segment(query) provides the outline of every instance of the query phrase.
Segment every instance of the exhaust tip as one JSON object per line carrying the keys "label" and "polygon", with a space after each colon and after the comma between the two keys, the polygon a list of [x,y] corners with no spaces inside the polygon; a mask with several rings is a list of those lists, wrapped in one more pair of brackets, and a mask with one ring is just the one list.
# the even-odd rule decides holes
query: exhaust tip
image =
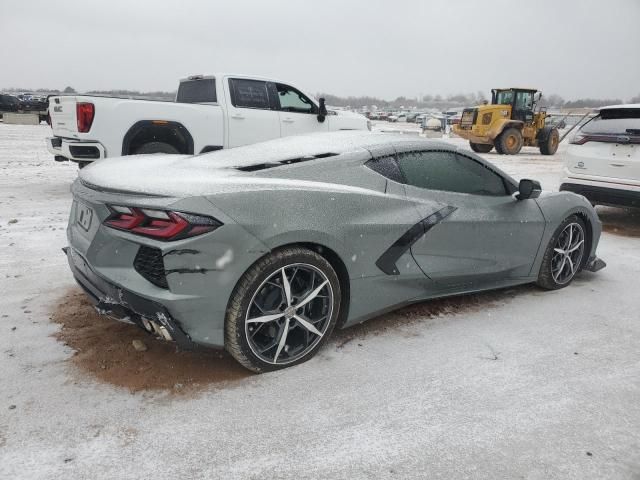
{"label": "exhaust tip", "polygon": [[154,329],[150,321],[144,317],[142,317],[141,320],[144,328],[147,332],[152,333],[154,332]]}
{"label": "exhaust tip", "polygon": [[172,341],[173,339],[166,327],[162,326],[159,327],[161,337],[168,341]]}

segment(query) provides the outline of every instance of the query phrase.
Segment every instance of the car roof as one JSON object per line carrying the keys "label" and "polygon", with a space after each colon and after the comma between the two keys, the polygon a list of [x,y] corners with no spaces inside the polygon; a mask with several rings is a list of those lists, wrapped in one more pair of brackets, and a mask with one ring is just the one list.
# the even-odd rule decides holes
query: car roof
{"label": "car roof", "polygon": [[421,146],[427,146],[436,149],[456,150],[453,146],[443,142],[406,135],[382,133],[377,133],[366,131],[341,131],[337,132],[318,133],[285,137],[260,143],[216,151],[198,155],[193,160],[197,163],[210,164],[216,168],[243,167],[254,165],[273,163],[294,159],[310,157],[323,157],[361,151],[374,150],[378,147],[403,146],[414,144]]}

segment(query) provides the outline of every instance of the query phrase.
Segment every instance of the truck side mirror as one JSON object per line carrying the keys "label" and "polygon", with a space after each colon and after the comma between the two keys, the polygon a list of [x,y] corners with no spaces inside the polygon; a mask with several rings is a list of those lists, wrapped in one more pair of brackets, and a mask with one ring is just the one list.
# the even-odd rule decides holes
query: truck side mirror
{"label": "truck side mirror", "polygon": [[542,190],[539,182],[534,180],[528,179],[521,179],[519,183],[518,193],[516,196],[517,200],[522,200],[532,198],[538,198],[540,195]]}
{"label": "truck side mirror", "polygon": [[327,115],[327,109],[325,103],[325,98],[319,98],[319,109],[317,117],[318,122],[322,123],[324,122]]}

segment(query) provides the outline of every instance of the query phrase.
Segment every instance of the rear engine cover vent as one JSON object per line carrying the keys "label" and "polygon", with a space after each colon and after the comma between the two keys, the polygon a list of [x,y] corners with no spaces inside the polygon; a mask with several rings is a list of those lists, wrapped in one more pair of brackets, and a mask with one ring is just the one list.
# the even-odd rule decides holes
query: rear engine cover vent
{"label": "rear engine cover vent", "polygon": [[251,172],[263,170],[272,168],[284,165],[289,165],[317,159],[325,158],[337,155],[339,154],[329,152],[311,156],[307,156],[296,158],[284,160],[277,162],[266,163],[249,165],[245,166],[235,167],[239,171]]}

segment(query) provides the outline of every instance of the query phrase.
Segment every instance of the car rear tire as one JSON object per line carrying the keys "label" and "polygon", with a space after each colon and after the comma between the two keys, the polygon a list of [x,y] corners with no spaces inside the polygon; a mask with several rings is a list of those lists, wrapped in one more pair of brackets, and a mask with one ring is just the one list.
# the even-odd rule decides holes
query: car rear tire
{"label": "car rear tire", "polygon": [[545,252],[537,281],[537,285],[545,289],[553,290],[563,288],[569,285],[586,261],[586,248],[589,242],[585,223],[579,216],[571,215],[560,224],[551,238]]}
{"label": "car rear tire", "polygon": [[259,373],[281,369],[304,362],[312,358],[331,334],[340,313],[341,295],[340,285],[336,272],[326,259],[314,251],[299,247],[287,247],[266,255],[247,270],[234,289],[227,309],[225,321],[225,347],[238,362],[251,371]]}
{"label": "car rear tire", "polygon": [[167,143],[163,142],[149,142],[136,149],[135,154],[153,154],[157,153],[178,154],[180,153],[175,147]]}
{"label": "car rear tire", "polygon": [[519,129],[512,127],[505,129],[497,138],[496,144],[499,144],[500,146],[501,153],[509,155],[514,155],[520,152],[524,142],[521,131]]}
{"label": "car rear tire", "polygon": [[477,153],[488,153],[493,149],[493,145],[489,144],[482,144],[471,142],[469,142],[471,150]]}
{"label": "car rear tire", "polygon": [[538,139],[539,147],[541,154],[546,155],[551,155],[555,154],[558,148],[559,144],[559,132],[557,128],[549,127],[545,127],[541,129],[538,135]]}

